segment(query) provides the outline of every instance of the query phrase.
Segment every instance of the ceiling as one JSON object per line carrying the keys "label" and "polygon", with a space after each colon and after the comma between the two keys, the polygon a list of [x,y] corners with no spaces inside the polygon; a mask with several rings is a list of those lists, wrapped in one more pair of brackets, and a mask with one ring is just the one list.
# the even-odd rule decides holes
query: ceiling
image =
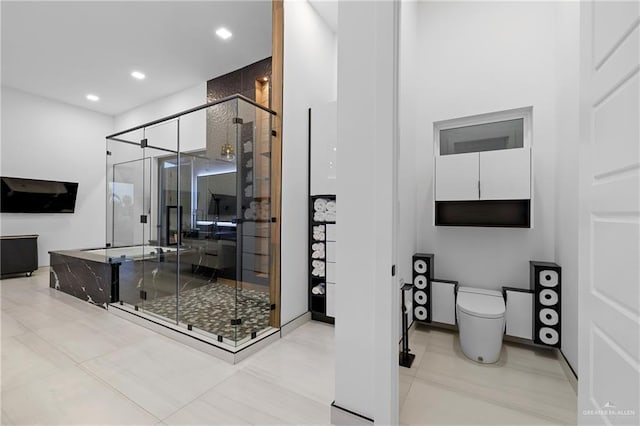
{"label": "ceiling", "polygon": [[[59,101],[111,115],[116,115],[153,100],[171,94],[265,58],[271,55],[271,1],[239,1],[190,1],[128,2],[123,1],[23,2],[1,1],[1,28],[2,84]],[[225,41],[214,35],[219,27],[225,27],[234,34]],[[135,70],[145,73],[146,79],[139,81],[129,75]],[[99,102],[91,102],[85,98],[90,93],[100,96]]]}

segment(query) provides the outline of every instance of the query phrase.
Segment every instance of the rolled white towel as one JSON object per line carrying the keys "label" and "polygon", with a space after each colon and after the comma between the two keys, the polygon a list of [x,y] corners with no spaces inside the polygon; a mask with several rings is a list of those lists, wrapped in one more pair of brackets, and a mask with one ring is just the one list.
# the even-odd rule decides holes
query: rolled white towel
{"label": "rolled white towel", "polygon": [[324,250],[322,251],[314,251],[312,254],[312,258],[315,259],[323,259],[325,258],[325,254]]}
{"label": "rolled white towel", "polygon": [[252,210],[250,209],[246,209],[244,213],[244,218],[247,220],[251,220],[252,214]]}
{"label": "rolled white towel", "polygon": [[313,269],[312,271],[312,275],[315,276],[320,276],[320,270],[318,269]]}
{"label": "rolled white towel", "polygon": [[314,232],[325,232],[325,225],[317,225],[313,227]]}
{"label": "rolled white towel", "polygon": [[313,245],[312,243],[312,248],[314,251],[323,250],[324,250],[324,243],[314,243]]}
{"label": "rolled white towel", "polygon": [[252,182],[253,178],[253,172],[251,171],[249,171],[246,176],[246,182]]}
{"label": "rolled white towel", "polygon": [[321,241],[325,239],[321,236],[324,234],[317,232],[316,231],[313,235],[313,239],[317,241]]}
{"label": "rolled white towel", "polygon": [[317,212],[325,212],[326,210],[326,208],[327,200],[323,198],[319,198],[314,201],[314,210]]}
{"label": "rolled white towel", "polygon": [[317,295],[321,295],[325,294],[325,283],[320,283],[312,288],[312,293]]}
{"label": "rolled white towel", "polygon": [[245,187],[244,191],[245,197],[251,197],[253,193],[253,186],[251,185],[249,185]]}
{"label": "rolled white towel", "polygon": [[255,211],[258,208],[259,204],[257,201],[251,201],[250,204],[249,203],[251,209]]}
{"label": "rolled white towel", "polygon": [[327,212],[325,215],[325,220],[329,222],[335,222],[336,220],[336,213],[334,212]]}
{"label": "rolled white towel", "polygon": [[322,265],[323,268],[324,266],[324,262],[318,260],[314,260],[312,261],[312,265],[314,268],[318,268]]}
{"label": "rolled white towel", "polygon": [[244,153],[248,153],[253,151],[253,145],[251,141],[245,141],[243,145],[243,151]]}
{"label": "rolled white towel", "polygon": [[246,168],[252,168],[253,166],[253,159],[249,159],[245,164]]}
{"label": "rolled white towel", "polygon": [[314,221],[320,222],[324,222],[326,219],[325,220],[326,213],[322,212],[315,212],[314,215]]}
{"label": "rolled white towel", "polygon": [[334,200],[328,200],[326,204],[326,210],[329,212],[336,212],[336,201]]}

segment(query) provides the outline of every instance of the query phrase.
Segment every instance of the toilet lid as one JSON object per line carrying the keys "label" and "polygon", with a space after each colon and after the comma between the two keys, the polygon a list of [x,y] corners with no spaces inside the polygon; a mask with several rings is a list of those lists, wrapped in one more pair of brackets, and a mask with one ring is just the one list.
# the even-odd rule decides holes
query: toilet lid
{"label": "toilet lid", "polygon": [[467,314],[484,318],[500,318],[504,316],[505,310],[505,304],[501,293],[497,291],[471,288],[465,287],[459,287],[456,302],[458,309]]}

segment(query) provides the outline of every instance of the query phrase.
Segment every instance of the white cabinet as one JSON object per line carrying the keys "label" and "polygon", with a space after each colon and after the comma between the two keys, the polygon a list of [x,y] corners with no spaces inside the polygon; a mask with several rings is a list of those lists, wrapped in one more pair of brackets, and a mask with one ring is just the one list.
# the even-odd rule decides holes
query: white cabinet
{"label": "white cabinet", "polygon": [[515,289],[505,289],[506,301],[506,315],[505,313],[506,327],[505,334],[511,336],[532,340],[533,322],[533,294],[531,291]]}
{"label": "white cabinet", "polygon": [[480,185],[479,192],[480,196],[479,199],[490,200],[506,200],[531,199],[530,178],[531,171],[530,162],[530,149],[526,148],[521,148],[517,149],[511,149],[479,152],[479,179]]}
{"label": "white cabinet", "polygon": [[436,201],[442,201],[469,200],[478,200],[479,162],[479,158],[478,153],[468,153],[464,154],[450,155],[436,157]]}
{"label": "white cabinet", "polygon": [[435,156],[434,179],[434,225],[439,226],[525,227],[532,227],[531,211],[533,190],[531,155],[532,137],[532,107],[523,108],[449,120],[434,123],[434,152]]}
{"label": "white cabinet", "polygon": [[530,181],[530,149],[526,148],[511,149],[479,152],[440,156],[436,157],[436,185],[435,189],[436,201],[508,200],[531,199]]}

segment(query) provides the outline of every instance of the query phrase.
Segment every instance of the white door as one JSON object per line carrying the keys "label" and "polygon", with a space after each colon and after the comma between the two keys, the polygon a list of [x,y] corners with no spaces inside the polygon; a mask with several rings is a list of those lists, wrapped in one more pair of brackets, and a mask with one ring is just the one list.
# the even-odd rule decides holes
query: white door
{"label": "white door", "polygon": [[519,148],[517,149],[511,149],[480,152],[480,200],[508,200],[531,199],[530,182],[530,148]]}
{"label": "white door", "polygon": [[639,106],[640,88],[640,2],[588,1],[581,4],[581,125],[580,168],[579,307],[579,424],[615,424],[640,425],[640,144]]}
{"label": "white door", "polygon": [[436,201],[479,200],[479,152],[461,154],[436,156],[435,166],[436,170],[435,189]]}

